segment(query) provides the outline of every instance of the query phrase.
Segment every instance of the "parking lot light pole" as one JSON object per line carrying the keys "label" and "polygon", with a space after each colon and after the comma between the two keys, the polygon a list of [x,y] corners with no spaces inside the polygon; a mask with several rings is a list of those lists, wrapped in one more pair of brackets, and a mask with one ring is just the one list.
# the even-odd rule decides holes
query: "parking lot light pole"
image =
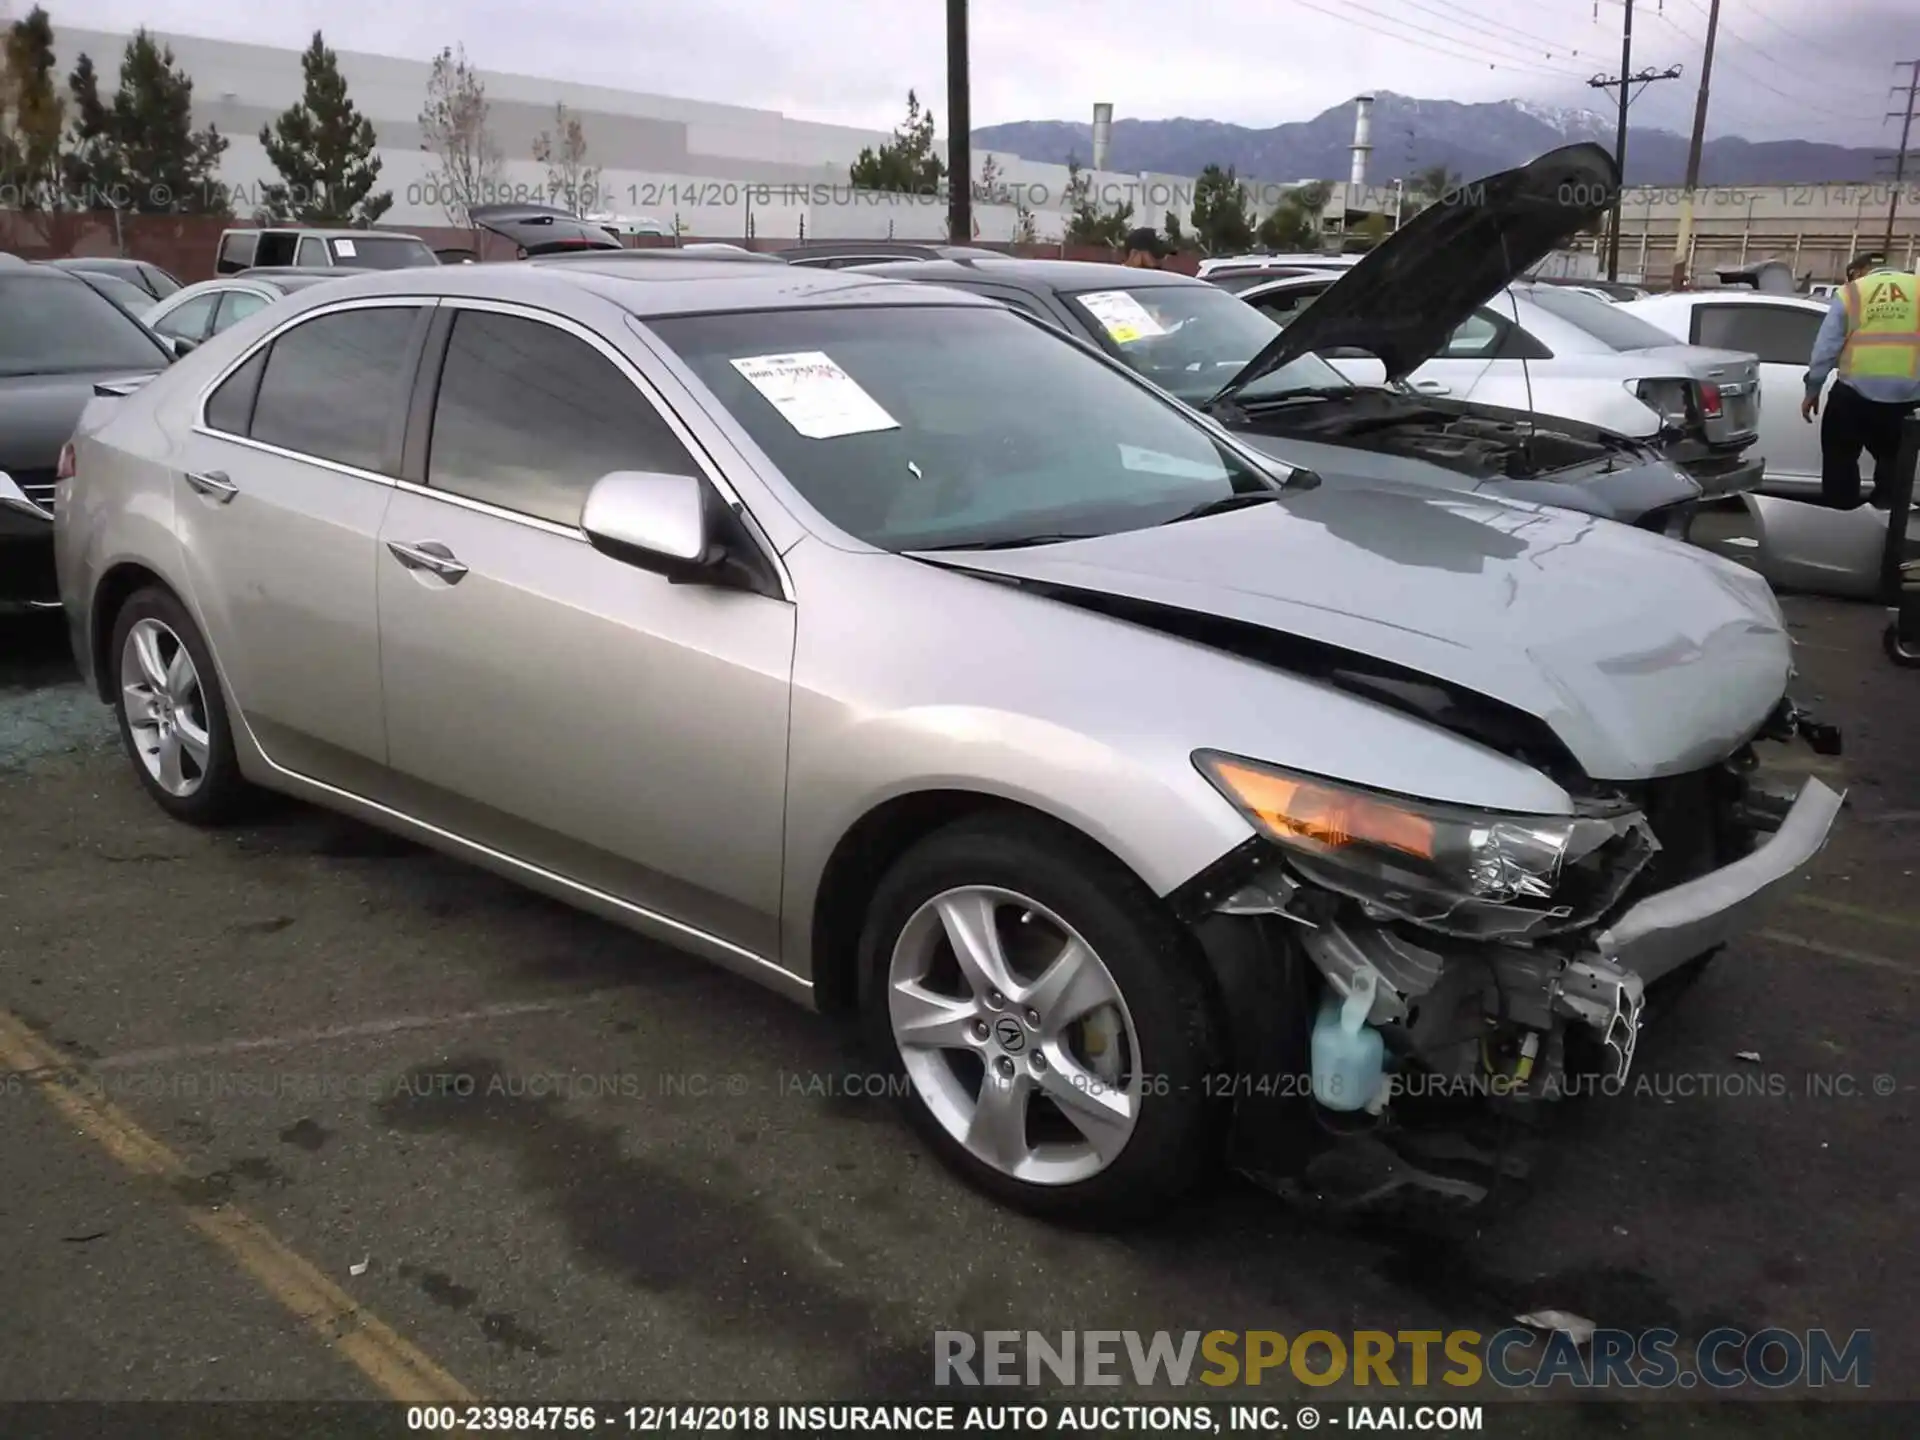
{"label": "parking lot light pole", "polygon": [[949,241],[962,246],[972,242],[971,208],[970,105],[967,19],[967,0],[947,0],[948,139]]}

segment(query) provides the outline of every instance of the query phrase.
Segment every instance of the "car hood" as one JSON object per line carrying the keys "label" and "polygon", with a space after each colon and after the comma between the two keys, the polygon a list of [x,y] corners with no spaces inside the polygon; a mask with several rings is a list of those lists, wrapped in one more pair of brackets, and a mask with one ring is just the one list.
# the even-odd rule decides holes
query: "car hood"
{"label": "car hood", "polygon": [[19,472],[55,468],[62,446],[72,437],[81,414],[93,396],[96,383],[141,383],[165,367],[156,354],[156,365],[150,370],[117,369],[48,375],[0,377],[0,470]]}
{"label": "car hood", "polygon": [[919,555],[943,566],[1023,581],[1070,603],[1090,596],[1125,599],[1125,617],[1192,638],[1194,627],[1179,617],[1210,616],[1412,672],[1534,717],[1592,780],[1632,781],[1688,772],[1722,760],[1758,731],[1784,694],[1792,669],[1791,643],[1772,593],[1761,578],[1706,552],[1594,517],[1381,481],[1330,484],[1215,517],[1028,549]]}
{"label": "car hood", "polygon": [[1569,236],[1610,209],[1619,189],[1619,172],[1611,155],[1598,145],[1585,143],[1552,150],[1522,167],[1464,184],[1454,193],[1423,210],[1341,276],[1235,376],[1217,397],[1222,399],[1303,354],[1343,347],[1361,348],[1384,362],[1388,380],[1404,377],[1439,351],[1450,334],[1480,306],[1537,264]]}
{"label": "car hood", "polygon": [[586,249],[619,250],[625,246],[603,226],[580,218],[565,210],[547,205],[502,203],[469,207],[468,215],[473,224],[509,240],[530,256]]}

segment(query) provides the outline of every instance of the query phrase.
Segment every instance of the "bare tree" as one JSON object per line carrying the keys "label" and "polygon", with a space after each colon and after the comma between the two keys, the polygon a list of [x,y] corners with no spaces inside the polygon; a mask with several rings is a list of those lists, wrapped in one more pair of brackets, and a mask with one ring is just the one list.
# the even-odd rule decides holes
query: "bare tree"
{"label": "bare tree", "polygon": [[598,169],[586,165],[588,146],[582,122],[561,102],[555,104],[553,129],[543,131],[535,138],[532,148],[533,158],[546,167],[549,203],[558,205],[577,216],[583,216],[596,207],[600,190]]}
{"label": "bare tree", "polygon": [[436,190],[441,204],[453,225],[471,226],[469,212],[473,206],[487,202],[501,185],[503,156],[488,127],[490,109],[481,77],[468,61],[463,48],[444,48],[434,59],[426,91],[426,103],[419,117],[423,148],[437,158]]}

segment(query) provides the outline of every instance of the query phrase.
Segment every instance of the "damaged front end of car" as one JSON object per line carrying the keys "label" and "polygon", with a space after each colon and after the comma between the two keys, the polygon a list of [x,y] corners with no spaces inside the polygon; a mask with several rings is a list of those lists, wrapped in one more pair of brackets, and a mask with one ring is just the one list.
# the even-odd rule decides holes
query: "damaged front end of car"
{"label": "damaged front end of car", "polygon": [[1719,764],[1693,773],[1631,784],[1579,786],[1570,815],[1505,815],[1393,796],[1219,752],[1197,752],[1193,762],[1257,833],[1172,898],[1208,953],[1224,998],[1234,1062],[1215,1087],[1232,1103],[1232,1162],[1263,1185],[1304,1201],[1341,1209],[1391,1207],[1424,1201],[1471,1209],[1527,1172],[1522,1137],[1545,1103],[1584,1093],[1617,1093],[1631,1075],[1650,993],[1687,977],[1795,882],[1824,844],[1844,797],[1814,778],[1792,789],[1762,778],[1756,743],[1805,741],[1826,754],[1838,751],[1838,736],[1783,701],[1760,732]]}

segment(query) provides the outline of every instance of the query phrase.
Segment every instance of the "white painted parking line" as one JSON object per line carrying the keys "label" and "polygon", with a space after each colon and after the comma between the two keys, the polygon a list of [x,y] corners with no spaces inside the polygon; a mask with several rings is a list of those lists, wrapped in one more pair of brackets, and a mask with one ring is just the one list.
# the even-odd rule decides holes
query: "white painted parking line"
{"label": "white painted parking line", "polygon": [[1758,932],[1758,938],[1775,943],[1795,947],[1830,958],[1853,964],[1880,969],[1915,978],[1920,978],[1920,963],[1905,961],[1868,952],[1837,946],[1815,939],[1777,930],[1767,929]]}
{"label": "white painted parking line", "polygon": [[293,1049],[339,1041],[384,1036],[418,1030],[448,1028],[522,1016],[563,1013],[600,1004],[633,993],[635,987],[613,987],[568,996],[517,1002],[503,1002],[458,1012],[432,1015],[402,1016],[270,1036],[123,1052],[87,1062],[87,1068],[94,1071],[130,1068],[255,1052]]}

